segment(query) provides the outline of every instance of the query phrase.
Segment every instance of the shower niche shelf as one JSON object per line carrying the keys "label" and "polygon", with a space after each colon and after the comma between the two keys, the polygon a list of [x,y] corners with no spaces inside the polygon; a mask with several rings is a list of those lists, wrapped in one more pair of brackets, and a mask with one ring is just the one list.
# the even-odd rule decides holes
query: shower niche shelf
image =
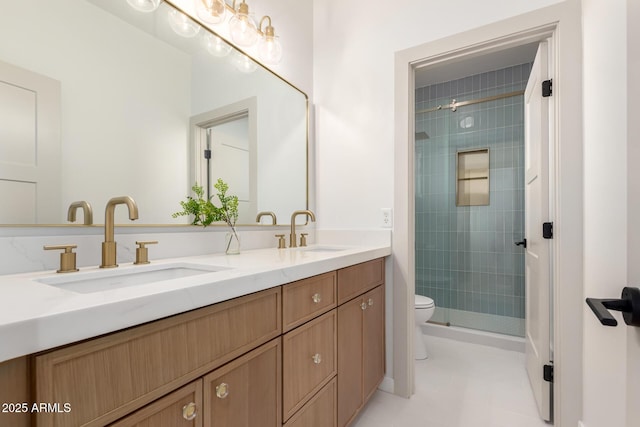
{"label": "shower niche shelf", "polygon": [[456,206],[478,206],[489,205],[489,148],[477,149],[461,151],[457,151],[456,162]]}

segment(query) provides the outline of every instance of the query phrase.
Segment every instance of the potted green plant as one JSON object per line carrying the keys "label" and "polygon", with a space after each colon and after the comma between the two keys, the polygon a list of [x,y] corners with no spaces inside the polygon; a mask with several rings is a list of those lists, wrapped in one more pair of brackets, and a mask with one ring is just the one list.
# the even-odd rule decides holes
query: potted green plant
{"label": "potted green plant", "polygon": [[240,251],[240,240],[235,226],[238,218],[238,197],[226,194],[228,190],[228,185],[223,180],[219,178],[214,186],[218,191],[217,196],[221,207],[214,206],[211,199],[215,196],[205,197],[203,187],[195,183],[191,190],[195,193],[196,197],[188,196],[186,200],[180,202],[183,211],[174,213],[171,217],[176,218],[182,216],[193,216],[192,225],[199,225],[206,227],[215,222],[224,222],[230,227],[231,231],[227,233],[225,251],[228,254],[238,254]]}

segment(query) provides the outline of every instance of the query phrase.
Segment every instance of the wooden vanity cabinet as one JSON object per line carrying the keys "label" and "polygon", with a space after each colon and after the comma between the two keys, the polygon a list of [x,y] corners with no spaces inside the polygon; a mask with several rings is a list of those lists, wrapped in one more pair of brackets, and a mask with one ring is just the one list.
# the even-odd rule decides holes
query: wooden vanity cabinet
{"label": "wooden vanity cabinet", "polygon": [[223,427],[325,427],[344,427],[350,424],[382,380],[384,373],[384,259],[378,259],[212,305],[56,349],[0,363],[0,381],[15,383],[13,389],[0,388],[0,397],[7,401],[69,405],[71,410],[0,415],[0,423],[20,427]]}
{"label": "wooden vanity cabinet", "polygon": [[[379,270],[376,261],[355,266],[362,271],[355,271],[354,266],[342,280],[353,280],[360,283],[351,283],[349,289],[368,289],[377,282],[371,278],[377,277],[371,272],[378,271],[379,283],[373,288],[338,306],[338,372],[337,376],[338,398],[338,427],[345,427],[351,423],[383,379],[385,366],[384,350],[384,269]],[[342,286],[340,270],[338,276],[338,290]]]}
{"label": "wooden vanity cabinet", "polygon": [[[332,288],[329,274],[283,286],[283,325],[292,324],[293,328],[283,336],[283,418],[286,427],[344,427],[349,425],[378,387],[384,376],[385,363],[384,334],[384,259],[380,258],[335,271],[335,284]],[[328,349],[323,351],[329,355],[330,338],[334,339],[335,359],[330,361],[334,364],[323,367],[313,365],[312,358],[323,345]],[[309,302],[315,291],[323,287],[325,293],[335,288],[335,300],[323,309]],[[298,310],[300,314],[287,321],[287,313]],[[327,309],[332,309],[318,317],[312,318]],[[326,358],[322,352],[322,364]],[[292,309],[288,304],[297,304]],[[333,411],[329,415],[322,411]],[[301,321],[308,322],[299,326]],[[287,298],[288,294],[296,296]]]}
{"label": "wooden vanity cabinet", "polygon": [[[283,336],[283,419],[286,425],[294,424],[293,420],[306,420],[321,408],[327,408],[334,412],[314,421],[316,427],[335,427],[326,420],[335,420],[336,394],[329,389],[325,389],[326,385],[334,380],[337,370],[336,350],[337,328],[337,318],[336,313],[337,299],[336,288],[337,276],[336,271],[297,281],[283,286],[283,328],[286,333]],[[333,398],[331,405],[326,401]],[[305,421],[295,421],[300,424]]]}
{"label": "wooden vanity cabinet", "polygon": [[66,413],[36,413],[37,427],[88,426],[103,426],[118,419],[200,377],[281,334],[280,288],[278,287],[181,314],[45,353],[34,357],[35,375],[34,402],[68,402],[72,410]]}

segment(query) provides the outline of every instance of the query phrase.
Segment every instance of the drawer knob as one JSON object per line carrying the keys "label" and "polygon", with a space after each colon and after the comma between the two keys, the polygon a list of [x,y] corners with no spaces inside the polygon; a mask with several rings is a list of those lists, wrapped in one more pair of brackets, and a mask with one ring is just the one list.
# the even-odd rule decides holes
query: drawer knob
{"label": "drawer knob", "polygon": [[361,304],[361,308],[362,310],[366,310],[367,308],[367,303],[363,302]]}
{"label": "drawer knob", "polygon": [[368,299],[368,304],[369,306],[373,306],[374,302],[375,301],[371,298]]}
{"label": "drawer knob", "polygon": [[185,405],[182,410],[183,418],[186,420],[194,420],[197,415],[197,408],[195,403],[193,402],[192,402]]}
{"label": "drawer knob", "polygon": [[312,297],[313,302],[317,304],[318,303],[320,303],[322,299],[320,294],[319,293],[315,293]]}
{"label": "drawer knob", "polygon": [[219,384],[221,385],[216,386],[216,396],[221,399],[223,399],[227,397],[229,393],[229,388],[228,384],[224,383]]}
{"label": "drawer knob", "polygon": [[316,354],[312,356],[313,363],[316,364],[320,364],[322,361],[322,356],[318,353],[316,353]]}

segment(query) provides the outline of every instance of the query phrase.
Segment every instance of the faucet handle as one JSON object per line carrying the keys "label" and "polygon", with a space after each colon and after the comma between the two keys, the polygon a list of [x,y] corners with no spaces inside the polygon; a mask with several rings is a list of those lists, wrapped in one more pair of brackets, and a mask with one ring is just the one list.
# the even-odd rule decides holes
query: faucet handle
{"label": "faucet handle", "polygon": [[309,234],[307,233],[301,233],[300,242],[300,247],[306,247],[307,245],[307,241],[306,236]]}
{"label": "faucet handle", "polygon": [[45,250],[64,250],[64,252],[60,254],[60,267],[57,271],[57,273],[62,273],[75,272],[79,271],[76,267],[76,253],[72,251],[78,246],[76,244],[67,244],[63,245],[46,245],[42,248]]}
{"label": "faucet handle", "polygon": [[278,249],[281,249],[286,248],[285,234],[279,234],[274,236],[278,238]]}
{"label": "faucet handle", "polygon": [[145,245],[153,244],[157,244],[159,241],[136,241],[135,243],[139,246],[136,250],[136,260],[133,264],[149,264],[150,262],[148,259],[148,249]]}

